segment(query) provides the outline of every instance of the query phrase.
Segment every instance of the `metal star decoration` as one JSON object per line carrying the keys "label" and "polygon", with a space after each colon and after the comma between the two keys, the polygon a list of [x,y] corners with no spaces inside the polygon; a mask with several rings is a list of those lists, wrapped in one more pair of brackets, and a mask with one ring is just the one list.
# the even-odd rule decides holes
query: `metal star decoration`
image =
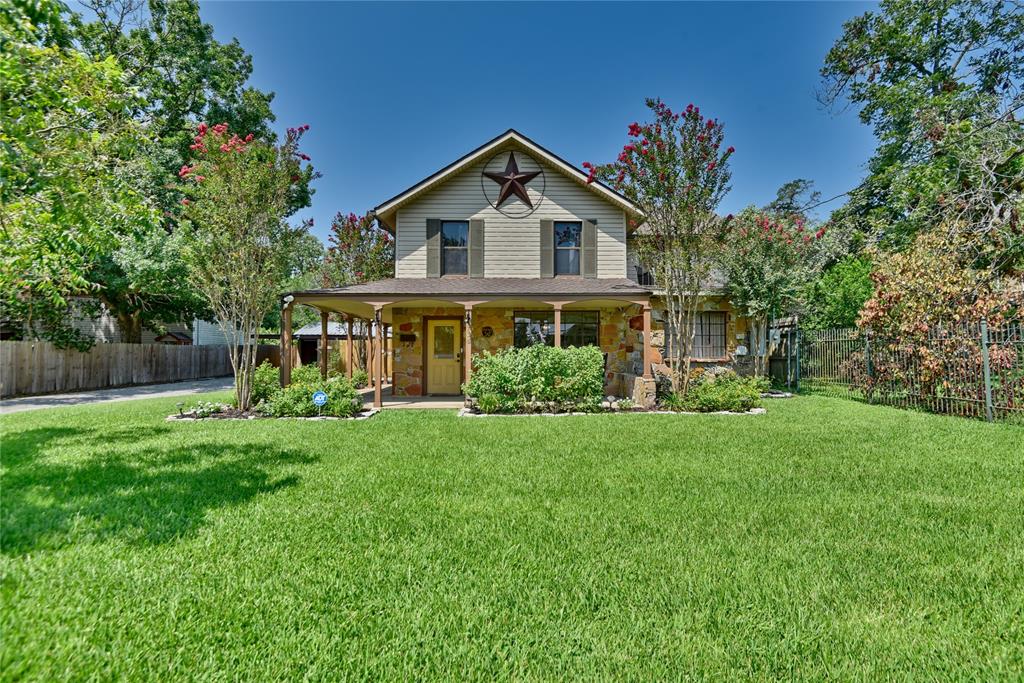
{"label": "metal star decoration", "polygon": [[502,186],[495,207],[500,207],[513,195],[517,196],[528,208],[534,208],[527,192],[525,185],[539,175],[542,172],[520,172],[514,156],[514,152],[510,152],[509,158],[504,173],[497,173],[484,171],[483,175]]}

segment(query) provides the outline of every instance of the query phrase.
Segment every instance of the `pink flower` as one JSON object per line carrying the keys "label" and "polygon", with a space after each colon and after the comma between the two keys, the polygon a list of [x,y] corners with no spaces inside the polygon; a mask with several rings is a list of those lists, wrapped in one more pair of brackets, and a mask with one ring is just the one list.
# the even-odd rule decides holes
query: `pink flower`
{"label": "pink flower", "polygon": [[714,161],[711,161],[707,166],[707,170],[710,171],[714,170],[714,169],[716,165]]}
{"label": "pink flower", "polygon": [[708,129],[712,129],[714,127],[714,123],[712,120],[708,120],[707,123],[707,127]]}
{"label": "pink flower", "polygon": [[203,136],[207,133],[208,127],[208,125],[204,122],[203,122],[199,124],[198,129],[199,136]]}
{"label": "pink flower", "polygon": [[187,198],[185,198],[181,200],[181,204],[186,206],[190,204],[190,200]]}
{"label": "pink flower", "polygon": [[245,137],[244,141],[247,143],[251,142],[255,136],[251,133]]}
{"label": "pink flower", "polygon": [[593,165],[589,162],[582,162],[582,167],[589,170],[589,169],[593,168]]}
{"label": "pink flower", "polygon": [[815,238],[817,239],[821,239],[825,233],[825,229],[826,228],[822,227],[815,234]]}
{"label": "pink flower", "polygon": [[640,125],[636,121],[628,126],[628,135],[632,137],[637,137],[641,134],[641,129]]}
{"label": "pink flower", "polygon": [[186,165],[183,165],[180,169],[178,173],[179,177],[183,178],[190,174],[194,169],[193,169]]}

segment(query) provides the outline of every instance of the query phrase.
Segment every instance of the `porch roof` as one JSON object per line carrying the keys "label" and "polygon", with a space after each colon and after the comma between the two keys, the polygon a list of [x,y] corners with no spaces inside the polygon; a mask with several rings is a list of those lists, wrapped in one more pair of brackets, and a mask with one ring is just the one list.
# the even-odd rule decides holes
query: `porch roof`
{"label": "porch roof", "polygon": [[318,289],[290,292],[286,294],[297,297],[340,297],[358,299],[368,297],[407,297],[411,296],[428,298],[445,297],[514,297],[518,296],[535,297],[539,296],[554,297],[604,297],[648,297],[653,291],[626,278],[591,278],[569,277],[539,278],[443,278],[393,278],[342,287]]}

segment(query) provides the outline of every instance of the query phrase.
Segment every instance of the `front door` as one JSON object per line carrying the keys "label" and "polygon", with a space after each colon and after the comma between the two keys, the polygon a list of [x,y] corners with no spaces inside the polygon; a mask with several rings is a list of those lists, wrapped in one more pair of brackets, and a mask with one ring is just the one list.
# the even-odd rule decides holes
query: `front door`
{"label": "front door", "polygon": [[428,394],[460,394],[462,355],[461,330],[461,320],[427,320],[427,385],[426,390]]}

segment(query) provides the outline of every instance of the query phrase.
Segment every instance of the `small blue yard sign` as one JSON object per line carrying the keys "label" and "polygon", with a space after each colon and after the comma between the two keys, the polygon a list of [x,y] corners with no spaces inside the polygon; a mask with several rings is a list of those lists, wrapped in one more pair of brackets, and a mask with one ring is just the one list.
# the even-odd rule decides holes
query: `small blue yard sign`
{"label": "small blue yard sign", "polygon": [[317,391],[313,393],[312,398],[314,404],[319,407],[325,405],[327,402],[328,398],[327,394],[323,391]]}

